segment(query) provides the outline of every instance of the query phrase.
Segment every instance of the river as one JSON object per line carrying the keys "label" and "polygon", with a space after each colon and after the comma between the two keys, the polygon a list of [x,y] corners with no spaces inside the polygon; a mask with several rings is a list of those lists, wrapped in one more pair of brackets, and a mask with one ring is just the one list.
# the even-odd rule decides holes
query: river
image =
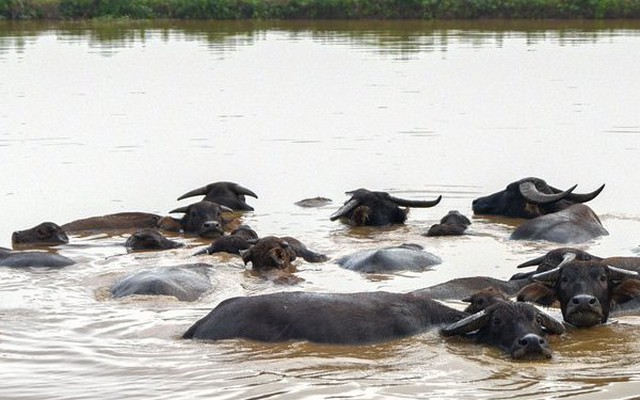
{"label": "river", "polygon": [[[242,216],[260,235],[293,236],[332,259],[319,265],[296,261],[303,282],[289,287],[263,281],[247,272],[239,258],[228,256],[191,257],[207,241],[178,237],[187,248],[153,253],[127,253],[122,245],[127,234],[78,236],[53,250],[79,262],[62,270],[0,268],[0,377],[3,399],[217,398],[221,399],[378,398],[484,399],[520,398],[618,399],[635,397],[640,390],[640,320],[630,315],[589,330],[574,330],[550,341],[555,355],[546,361],[513,361],[500,351],[462,339],[444,339],[434,331],[386,343],[360,346],[330,346],[302,342],[266,344],[237,339],[212,343],[179,340],[181,334],[214,306],[228,297],[288,290],[348,292],[375,290],[406,292],[462,276],[487,275],[508,280],[518,264],[558,246],[550,243],[507,240],[515,221],[474,217],[468,235],[455,238],[429,238],[421,235],[451,209],[472,217],[471,201],[523,177],[536,176],[561,189],[578,184],[576,192],[589,192],[606,183],[603,193],[590,203],[611,234],[577,247],[601,256],[640,255],[640,219],[638,177],[640,162],[640,22],[497,22],[352,21],[348,22],[132,22],[122,21],[46,23],[0,21],[0,166],[2,170],[0,246],[11,247],[11,232],[49,220],[61,224],[75,219],[123,211],[143,211],[164,214],[190,202],[176,197],[214,181],[234,181],[254,191],[260,198],[247,200],[256,210]],[[194,303],[151,297],[111,298],[107,290],[116,279],[136,269],[195,261],[210,262],[214,289]],[[435,208],[411,210],[406,225],[377,229],[351,229],[328,218],[347,198],[344,192],[362,187],[413,199],[444,198]],[[368,276],[341,269],[333,260],[351,252],[409,242],[418,243],[444,260],[431,271]],[[334,200],[320,208],[299,208],[294,202],[317,195]]]}

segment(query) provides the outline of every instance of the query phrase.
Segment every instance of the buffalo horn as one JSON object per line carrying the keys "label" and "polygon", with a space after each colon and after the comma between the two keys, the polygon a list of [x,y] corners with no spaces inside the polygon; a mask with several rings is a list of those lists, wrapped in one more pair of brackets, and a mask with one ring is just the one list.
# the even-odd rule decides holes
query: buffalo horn
{"label": "buffalo horn", "polygon": [[550,333],[555,334],[561,334],[565,332],[564,325],[559,321],[547,314],[543,312],[539,312],[538,316],[540,317],[542,321],[541,325]]}
{"label": "buffalo horn", "polygon": [[169,211],[169,213],[186,213],[187,211],[187,207],[189,206],[182,206],[184,207],[180,207],[173,210]]}
{"label": "buffalo horn", "polygon": [[192,190],[180,196],[177,200],[181,200],[190,197],[198,196],[207,194],[209,190],[209,185],[207,185],[207,186]]}
{"label": "buffalo horn", "polygon": [[533,182],[529,181],[524,182],[520,183],[519,188],[520,192],[525,199],[530,202],[536,204],[546,204],[556,202],[563,199],[575,189],[577,185],[573,186],[566,191],[554,194],[550,194],[544,193],[539,191]]}
{"label": "buffalo horn", "polygon": [[576,257],[576,253],[566,253],[564,256],[563,261],[555,268],[551,270],[533,275],[531,278],[534,281],[545,284],[553,284],[557,280],[559,272],[562,266],[569,262],[573,261]]}
{"label": "buffalo horn", "polygon": [[432,207],[438,204],[441,201],[442,197],[441,195],[434,200],[427,201],[423,200],[409,200],[398,198],[393,196],[389,196],[389,200],[390,200],[394,203],[399,206],[408,207],[425,208]]}
{"label": "buffalo horn", "polygon": [[611,280],[618,281],[634,277],[638,277],[638,272],[625,269],[609,265],[606,266],[609,272],[609,277]]}
{"label": "buffalo horn", "polygon": [[479,329],[483,327],[488,321],[490,316],[485,309],[461,320],[443,327],[440,332],[445,336],[450,336],[463,335]]}
{"label": "buffalo horn", "polygon": [[543,255],[531,260],[530,260],[518,265],[516,268],[522,268],[539,265],[545,260],[546,256],[547,255]]}
{"label": "buffalo horn", "polygon": [[566,199],[569,200],[580,203],[588,202],[588,201],[592,200],[600,194],[603,189],[604,189],[605,185],[603,184],[601,187],[594,191],[590,193],[581,194],[571,193],[566,196]]}
{"label": "buffalo horn", "polygon": [[346,215],[358,207],[360,203],[359,201],[355,199],[351,199],[330,216],[330,221],[334,221]]}
{"label": "buffalo horn", "polygon": [[250,196],[255,198],[259,198],[258,197],[253,191],[237,184],[233,184],[233,190],[236,194]]}

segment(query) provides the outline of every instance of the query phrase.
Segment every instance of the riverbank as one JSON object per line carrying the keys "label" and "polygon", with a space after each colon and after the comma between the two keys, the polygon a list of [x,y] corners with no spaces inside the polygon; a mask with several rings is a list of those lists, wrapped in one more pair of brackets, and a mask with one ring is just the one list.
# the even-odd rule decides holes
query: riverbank
{"label": "riverbank", "polygon": [[640,0],[0,0],[0,19],[52,19],[56,20],[106,18],[157,19],[313,19],[480,19],[486,18],[515,19],[587,19],[640,18]]}

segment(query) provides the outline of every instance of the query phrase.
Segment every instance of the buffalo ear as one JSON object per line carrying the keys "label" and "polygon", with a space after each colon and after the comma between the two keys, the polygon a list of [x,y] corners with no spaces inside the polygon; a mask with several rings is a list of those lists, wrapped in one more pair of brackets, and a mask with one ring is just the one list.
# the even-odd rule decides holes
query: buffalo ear
{"label": "buffalo ear", "polygon": [[614,287],[611,294],[611,300],[617,304],[621,304],[627,302],[631,300],[640,298],[640,280],[632,279],[626,279],[621,282]]}
{"label": "buffalo ear", "polygon": [[566,331],[563,323],[557,320],[544,312],[540,311],[537,317],[541,319],[541,324],[545,329],[546,331],[552,334],[562,334]]}
{"label": "buffalo ear", "polygon": [[531,302],[546,306],[551,306],[557,299],[556,294],[554,290],[541,283],[534,282],[522,288],[517,294],[517,301],[524,302]]}

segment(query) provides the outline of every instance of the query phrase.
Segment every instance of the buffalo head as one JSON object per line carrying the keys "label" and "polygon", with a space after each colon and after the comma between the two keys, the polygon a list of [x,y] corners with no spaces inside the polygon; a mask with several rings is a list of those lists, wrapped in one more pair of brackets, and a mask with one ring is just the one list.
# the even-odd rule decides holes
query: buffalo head
{"label": "buffalo head", "polygon": [[595,191],[587,194],[578,194],[572,193],[577,184],[564,191],[550,186],[542,179],[531,177],[511,183],[502,191],[486,196],[475,199],[472,204],[473,212],[477,214],[499,215],[509,217],[530,219],[542,215],[562,210],[573,204],[587,202],[596,197],[603,189],[605,185],[603,185]]}
{"label": "buffalo head", "polygon": [[291,262],[296,259],[296,254],[289,243],[285,240],[274,236],[267,236],[256,241],[254,245],[240,254],[246,266],[251,261],[253,270],[257,271],[282,270],[285,272],[295,272],[295,267]]}
{"label": "buffalo head", "polygon": [[600,260],[602,259],[598,257],[579,249],[568,247],[563,247],[552,250],[543,255],[527,261],[518,265],[517,268],[523,268],[535,266],[537,267],[535,271],[524,273],[518,273],[513,275],[509,280],[522,279],[529,279],[535,274],[551,270],[555,268],[561,264],[567,254],[574,254],[576,260],[583,261]]}
{"label": "buffalo head", "polygon": [[12,241],[13,245],[50,245],[65,244],[69,242],[68,237],[63,229],[55,223],[49,222],[44,222],[32,228],[20,231],[13,232],[12,237]]}
{"label": "buffalo head", "polygon": [[237,211],[252,211],[255,209],[247,204],[245,196],[258,197],[254,192],[235,183],[231,182],[215,182],[201,188],[196,189],[184,194],[177,199],[179,200],[190,197],[202,195],[205,196],[203,200],[213,202],[230,208]]}
{"label": "buffalo head", "polygon": [[590,327],[607,321],[613,305],[623,303],[640,296],[640,281],[636,272],[610,266],[599,260],[583,261],[575,260],[575,254],[568,253],[558,267],[548,271],[539,273],[532,276],[534,282],[521,289],[517,296],[518,301],[530,301],[545,305],[551,305],[555,300],[559,301],[563,317],[565,321],[577,327]]}
{"label": "buffalo head", "polygon": [[333,221],[339,219],[350,225],[359,226],[381,226],[393,224],[401,224],[405,222],[408,209],[402,209],[399,207],[419,207],[423,208],[436,206],[440,201],[442,196],[434,200],[428,201],[408,200],[395,197],[385,192],[370,191],[366,189],[359,189],[346,193],[352,197],[334,213],[329,218]]}
{"label": "buffalo head", "polygon": [[167,238],[155,229],[147,228],[136,231],[127,239],[124,246],[132,250],[162,250],[178,248],[184,246],[182,243],[176,242]]}
{"label": "buffalo head", "polygon": [[481,311],[443,328],[440,332],[446,336],[465,335],[475,331],[474,337],[480,342],[495,346],[507,352],[512,358],[517,359],[528,357],[537,357],[550,358],[552,352],[545,337],[545,333],[560,334],[564,332],[563,324],[535,307],[529,304],[506,301],[498,301]]}
{"label": "buffalo head", "polygon": [[184,207],[180,207],[169,212],[172,213],[184,213],[183,217],[179,220],[180,229],[186,233],[195,234],[202,237],[215,238],[222,236],[224,232],[223,227],[223,223],[222,212],[233,211],[229,208],[209,201],[203,201]]}
{"label": "buffalo head", "polygon": [[501,301],[506,301],[508,300],[505,294],[499,290],[493,287],[488,287],[481,290],[462,300],[464,302],[471,303],[465,308],[464,312],[473,314],[483,310],[491,305]]}

